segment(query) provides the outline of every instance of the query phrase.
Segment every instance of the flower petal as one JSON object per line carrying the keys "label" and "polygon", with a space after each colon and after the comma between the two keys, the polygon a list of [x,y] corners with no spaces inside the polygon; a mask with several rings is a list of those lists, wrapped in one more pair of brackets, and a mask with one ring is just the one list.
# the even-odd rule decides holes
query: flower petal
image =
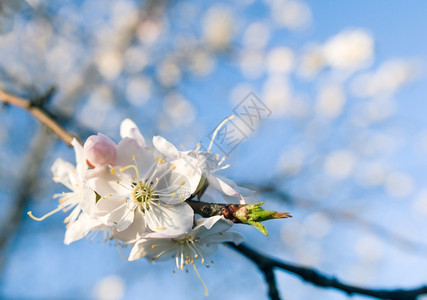
{"label": "flower petal", "polygon": [[224,198],[228,201],[226,202],[232,202],[237,200],[242,204],[246,204],[245,198],[237,191],[237,185],[232,181],[228,179],[224,178],[217,177],[209,174],[207,177],[209,183],[211,187],[222,193]]}
{"label": "flower petal", "polygon": [[168,161],[173,160],[180,158],[180,153],[175,146],[164,138],[160,136],[154,136],[153,139],[153,144],[156,149],[163,155],[167,158]]}
{"label": "flower petal", "polygon": [[64,243],[68,245],[71,243],[80,239],[87,235],[88,232],[92,230],[98,229],[102,227],[102,223],[98,220],[90,218],[88,218],[85,214],[81,214],[77,220],[71,224],[69,226],[65,234]]}
{"label": "flower petal", "polygon": [[55,182],[59,182],[61,183],[71,190],[75,190],[76,179],[76,175],[72,175],[74,169],[74,173],[76,172],[73,165],[70,163],[65,161],[60,158],[57,158],[51,168],[51,170],[54,176],[53,179]]}
{"label": "flower petal", "polygon": [[212,234],[222,233],[226,231],[233,226],[233,222],[229,220],[227,220],[222,216],[214,216],[212,217],[201,219],[196,220],[196,227],[192,231],[197,233],[197,237],[201,238]]}
{"label": "flower petal", "polygon": [[127,137],[136,140],[140,147],[144,147],[145,145],[145,141],[143,137],[135,123],[129,119],[126,119],[122,121],[120,128],[120,134],[123,139]]}
{"label": "flower petal", "polygon": [[74,138],[73,139],[71,143],[75,151],[76,161],[76,170],[79,176],[81,181],[83,180],[84,174],[86,172],[87,168],[84,152],[82,145]]}
{"label": "flower petal", "polygon": [[118,231],[114,233],[114,237],[118,238],[118,239],[127,243],[134,243],[134,242],[142,237],[144,233],[146,233],[148,229],[145,220],[141,214],[139,213],[135,213],[133,222],[132,223],[128,228],[120,232]]}
{"label": "flower petal", "polygon": [[89,170],[86,174],[86,181],[89,187],[91,188],[101,196],[106,196],[110,194],[117,196],[121,196],[125,197],[129,195],[130,191],[128,185],[126,184],[122,184],[118,177],[111,174],[108,168],[100,168],[102,167]]}
{"label": "flower petal", "polygon": [[145,219],[150,229],[159,233],[167,235],[179,235],[190,231],[193,223],[193,219],[194,213],[191,207],[187,203],[183,203],[174,205],[159,204],[155,205],[151,203],[150,209],[146,211]]}
{"label": "flower petal", "polygon": [[153,258],[151,259],[162,260],[169,259],[174,256],[169,254],[174,254],[176,251],[176,244],[173,240],[169,239],[142,239],[137,241],[133,247],[129,256],[128,260],[131,261],[136,260],[142,257]]}

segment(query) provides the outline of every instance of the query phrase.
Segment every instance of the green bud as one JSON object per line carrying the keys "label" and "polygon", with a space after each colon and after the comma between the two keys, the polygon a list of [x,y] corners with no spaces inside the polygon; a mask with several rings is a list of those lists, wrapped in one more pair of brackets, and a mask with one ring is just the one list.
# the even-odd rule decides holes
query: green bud
{"label": "green bud", "polygon": [[288,213],[279,213],[275,211],[265,210],[261,207],[264,203],[264,201],[257,203],[253,204],[245,205],[238,209],[234,214],[235,217],[244,224],[248,224],[253,226],[263,233],[265,235],[269,235],[264,225],[260,223],[260,222],[272,219],[286,218],[292,216]]}

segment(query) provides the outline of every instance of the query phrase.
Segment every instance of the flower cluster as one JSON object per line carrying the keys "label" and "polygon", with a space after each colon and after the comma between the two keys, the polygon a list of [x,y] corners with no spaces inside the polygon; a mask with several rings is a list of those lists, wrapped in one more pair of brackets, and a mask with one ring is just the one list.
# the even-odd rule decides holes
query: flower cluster
{"label": "flower cluster", "polygon": [[216,250],[219,244],[226,242],[240,243],[243,239],[239,233],[228,231],[234,223],[220,215],[215,215],[205,218],[197,214],[187,202],[194,201],[206,201],[210,194],[216,196],[221,195],[227,201],[242,206],[246,203],[247,190],[238,186],[228,179],[218,176],[215,172],[229,166],[223,166],[224,158],[210,153],[210,149],[201,152],[199,144],[194,150],[180,151],[163,137],[155,136],[151,143],[147,143],[135,124],[128,118],[121,123],[120,132],[122,140],[117,144],[101,133],[89,137],[82,147],[74,138],[72,144],[76,154],[76,166],[57,158],[52,168],[54,181],[62,183],[70,190],[54,196],[59,199],[59,207],[39,219],[28,213],[34,220],[42,220],[58,211],[71,211],[65,220],[66,226],[65,243],[69,244],[94,233],[103,232],[106,241],[113,239],[132,246],[127,260],[134,260],[145,257],[153,261],[174,258],[178,269],[183,269],[191,263],[197,272],[194,261],[200,259],[202,264],[210,264],[209,258]]}

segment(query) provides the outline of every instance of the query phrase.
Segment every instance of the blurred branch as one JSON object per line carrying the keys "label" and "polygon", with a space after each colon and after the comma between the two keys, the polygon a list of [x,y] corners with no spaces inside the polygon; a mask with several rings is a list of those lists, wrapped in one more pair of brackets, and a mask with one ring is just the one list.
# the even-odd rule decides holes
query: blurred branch
{"label": "blurred branch", "polygon": [[0,241],[0,270],[2,269],[5,262],[6,255],[4,254],[7,245],[19,227],[20,223],[21,223],[24,209],[27,203],[31,198],[39,183],[38,173],[41,166],[50,141],[51,141],[50,136],[43,128],[39,129],[32,141],[32,146],[28,152],[23,168],[22,177],[17,179],[16,194],[14,204],[11,209],[6,220],[1,224]]}
{"label": "blurred branch", "polygon": [[427,286],[423,286],[415,289],[369,289],[348,285],[333,277],[329,277],[314,269],[300,266],[274,259],[259,253],[243,244],[237,245],[230,243],[227,244],[256,264],[257,266],[264,275],[269,288],[269,293],[270,299],[280,299],[277,289],[275,279],[273,272],[274,269],[280,269],[298,276],[305,281],[313,284],[319,287],[328,288],[333,288],[344,292],[348,295],[358,294],[361,295],[369,296],[380,299],[407,300],[414,300],[422,295],[427,294]]}
{"label": "blurred branch", "polygon": [[339,210],[335,208],[327,207],[315,201],[291,195],[281,190],[273,184],[260,185],[252,184],[247,184],[258,192],[270,194],[277,198],[282,200],[287,204],[301,207],[322,212],[335,219],[339,219],[349,221],[366,228],[378,236],[383,237],[385,236],[390,238],[398,248],[403,248],[403,250],[409,251],[426,256],[427,254],[427,245],[413,241],[404,236],[392,231],[388,228],[382,226],[376,223],[366,220],[351,212]]}
{"label": "blurred branch", "polygon": [[[48,94],[44,96],[38,98],[40,101],[33,102],[33,101],[21,98],[8,93],[0,89],[0,99],[3,103],[19,107],[27,111],[31,114],[43,124],[51,130],[62,140],[69,146],[71,146],[71,142],[74,137],[70,134],[61,126],[51,118],[44,108],[39,103],[44,103],[44,100],[50,97]],[[48,91],[52,94],[52,89]]]}

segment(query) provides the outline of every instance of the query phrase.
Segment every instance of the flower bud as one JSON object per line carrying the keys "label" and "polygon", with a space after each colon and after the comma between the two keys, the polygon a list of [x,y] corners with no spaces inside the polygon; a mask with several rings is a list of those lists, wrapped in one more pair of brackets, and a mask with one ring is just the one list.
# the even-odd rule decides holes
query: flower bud
{"label": "flower bud", "polygon": [[88,165],[92,168],[109,165],[114,165],[116,156],[116,145],[111,139],[104,135],[100,133],[97,135],[93,135],[89,137],[86,141],[84,145],[84,152]]}

